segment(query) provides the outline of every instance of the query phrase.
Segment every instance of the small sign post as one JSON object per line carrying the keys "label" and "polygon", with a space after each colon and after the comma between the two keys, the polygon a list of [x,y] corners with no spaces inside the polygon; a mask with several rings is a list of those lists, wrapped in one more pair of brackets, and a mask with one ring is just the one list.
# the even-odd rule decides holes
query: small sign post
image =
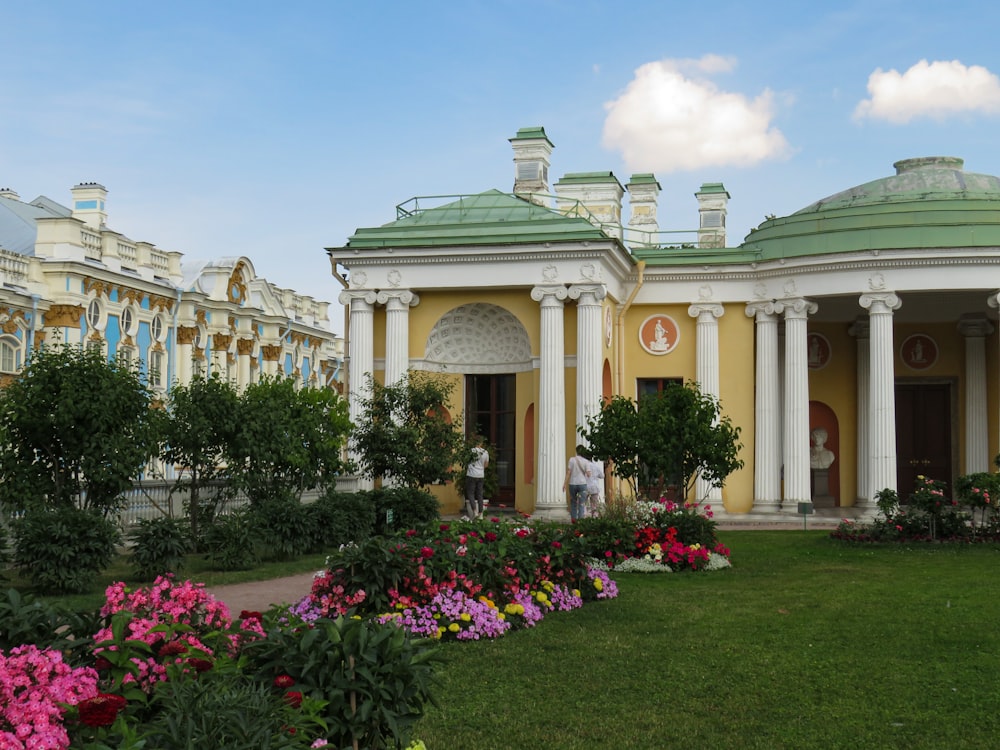
{"label": "small sign post", "polygon": [[808,516],[814,513],[814,507],[812,501],[807,501],[805,502],[798,502],[798,513],[802,515],[803,519],[803,526],[804,530],[807,530],[807,522]]}

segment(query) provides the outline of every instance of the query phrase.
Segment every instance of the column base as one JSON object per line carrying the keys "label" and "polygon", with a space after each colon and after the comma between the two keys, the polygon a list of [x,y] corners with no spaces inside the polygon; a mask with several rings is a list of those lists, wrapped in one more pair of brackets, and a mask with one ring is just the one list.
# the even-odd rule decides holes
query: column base
{"label": "column base", "polygon": [[564,505],[536,505],[535,510],[531,516],[545,520],[563,522],[569,522],[571,519],[568,507]]}

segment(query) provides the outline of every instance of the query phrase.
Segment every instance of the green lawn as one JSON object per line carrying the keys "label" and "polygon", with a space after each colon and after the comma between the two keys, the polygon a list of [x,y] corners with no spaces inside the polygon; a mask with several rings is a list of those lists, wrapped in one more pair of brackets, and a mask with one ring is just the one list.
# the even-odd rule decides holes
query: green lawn
{"label": "green lawn", "polygon": [[853,748],[984,748],[1000,746],[1000,587],[996,574],[1000,551],[994,546],[848,547],[829,539],[827,531],[723,531],[719,538],[732,549],[732,570],[704,574],[618,575],[620,597],[614,601],[592,603],[574,612],[549,614],[539,627],[511,634],[492,642],[446,644],[448,663],[440,672],[439,708],[431,708],[414,733],[432,748],[566,748]]}

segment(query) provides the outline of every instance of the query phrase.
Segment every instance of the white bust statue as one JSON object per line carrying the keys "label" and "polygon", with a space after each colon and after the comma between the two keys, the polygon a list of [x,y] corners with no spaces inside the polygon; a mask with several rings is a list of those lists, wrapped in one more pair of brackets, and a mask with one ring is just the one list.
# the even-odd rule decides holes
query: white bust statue
{"label": "white bust statue", "polygon": [[810,453],[810,464],[812,469],[828,469],[835,459],[834,453],[824,446],[828,438],[828,433],[826,429],[821,427],[817,427],[811,431],[811,439],[812,445]]}

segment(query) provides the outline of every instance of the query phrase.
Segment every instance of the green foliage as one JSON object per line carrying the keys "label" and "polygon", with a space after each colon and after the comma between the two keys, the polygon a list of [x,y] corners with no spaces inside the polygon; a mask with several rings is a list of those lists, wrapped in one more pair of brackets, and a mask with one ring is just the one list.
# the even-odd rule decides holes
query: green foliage
{"label": "green foliage", "polygon": [[[477,444],[477,436],[473,435],[467,438],[464,442],[456,464],[451,473],[451,479],[458,496],[464,500],[466,496],[466,487],[465,483],[467,467],[473,459],[473,449]],[[490,458],[484,473],[484,482],[483,493],[484,499],[492,499],[497,497],[499,493],[499,481],[496,460],[496,447],[484,441],[483,446]]]}
{"label": "green foliage", "polygon": [[331,389],[306,387],[298,389],[293,379],[264,377],[259,382],[249,385],[240,397],[239,410],[241,426],[230,448],[231,475],[235,485],[245,490],[253,502],[288,496],[299,498],[304,490],[318,486],[325,487],[334,483],[337,475],[346,468],[342,458],[342,450],[350,428],[347,401]]}
{"label": "green foliage", "polygon": [[121,534],[114,523],[97,512],[73,507],[32,508],[16,521],[13,528],[15,543],[14,561],[21,573],[41,591],[62,593],[83,591],[93,585],[97,574],[114,559]]}
{"label": "green foliage", "polygon": [[51,345],[35,351],[19,377],[0,392],[0,506],[17,511],[38,505],[91,507],[107,514],[116,508],[120,494],[129,489],[148,459],[155,455],[159,413],[151,407],[151,393],[136,371],[121,361],[108,361],[99,350],[74,346]]}
{"label": "green foliage", "polygon": [[161,518],[140,520],[129,536],[132,546],[130,561],[133,572],[140,580],[153,580],[160,574],[175,573],[181,569],[185,555],[190,548],[190,536],[185,523],[179,519]]}
{"label": "green foliage", "polygon": [[305,508],[297,499],[279,497],[263,500],[252,506],[250,513],[261,539],[264,552],[264,560],[291,560],[309,550],[311,535]]}
{"label": "green foliage", "polygon": [[616,473],[630,484],[634,495],[644,488],[653,500],[661,497],[666,487],[674,483],[687,498],[699,476],[711,485],[721,487],[730,474],[743,466],[743,461],[737,457],[742,445],[739,441],[740,431],[722,412],[717,397],[702,392],[695,382],[684,383],[668,383],[661,393],[644,397],[637,404],[627,397],[617,396],[603,405],[599,415],[588,419],[588,426],[579,430],[587,440],[595,458],[614,461]]}
{"label": "green foliage", "polygon": [[24,644],[34,644],[41,648],[51,648],[63,652],[69,663],[77,665],[92,645],[91,635],[98,630],[98,612],[78,612],[70,610],[57,603],[44,602],[29,594],[22,594],[13,588],[0,593],[0,651],[6,651]]}
{"label": "green foliage", "polygon": [[389,534],[396,530],[412,528],[439,519],[439,503],[432,494],[424,490],[412,487],[390,487],[359,493],[370,498],[375,510],[375,533],[380,535]]}
{"label": "green foliage", "polygon": [[266,638],[248,643],[244,650],[250,671],[266,684],[271,684],[276,676],[287,675],[295,681],[295,690],[326,703],[324,719],[328,724],[328,737],[332,747],[361,747],[376,750],[400,747],[408,741],[412,725],[424,714],[424,704],[434,701],[431,693],[435,665],[442,660],[435,643],[425,639],[413,638],[394,624],[380,624],[372,620],[357,619],[347,616],[332,620],[322,618],[305,627],[280,627],[273,621],[268,625]]}
{"label": "green foliage", "polygon": [[355,425],[351,443],[359,455],[360,470],[363,475],[374,480],[392,479],[392,483],[413,487],[421,487],[450,480],[455,466],[460,460],[464,440],[460,425],[446,419],[446,405],[453,390],[452,384],[427,374],[409,372],[396,383],[386,387],[368,376],[369,395],[360,399],[363,412],[360,424]]}
{"label": "green foliage", "polygon": [[0,580],[4,580],[6,578],[4,570],[9,560],[8,547],[7,528],[1,515],[0,518]]}
{"label": "green foliage", "polygon": [[203,492],[208,484],[228,479],[227,452],[237,433],[239,414],[239,395],[233,385],[215,374],[211,377],[196,376],[187,384],[177,383],[171,389],[169,402],[163,425],[161,458],[167,463],[181,467],[173,490],[187,490],[189,498],[187,506],[192,537],[196,544],[200,537],[202,523],[210,523],[217,512],[217,497],[205,498]]}
{"label": "green foliage", "polygon": [[205,547],[214,567],[221,570],[248,570],[259,564],[262,558],[263,539],[256,525],[256,518],[249,508],[237,508],[231,512],[218,516],[206,530],[204,535]]}
{"label": "green foliage", "polygon": [[303,507],[308,520],[310,547],[311,552],[335,548],[350,542],[360,542],[368,538],[374,533],[375,521],[375,510],[371,496],[367,493],[345,493],[331,490],[311,504]]}
{"label": "green foliage", "polygon": [[215,750],[246,750],[250,748],[266,750],[290,750],[309,747],[312,737],[295,729],[297,714],[273,689],[236,670],[216,668],[199,675],[197,679],[171,680],[159,683],[152,699],[156,717],[146,728],[143,734],[148,746],[160,750],[188,750],[192,748],[211,748]]}

